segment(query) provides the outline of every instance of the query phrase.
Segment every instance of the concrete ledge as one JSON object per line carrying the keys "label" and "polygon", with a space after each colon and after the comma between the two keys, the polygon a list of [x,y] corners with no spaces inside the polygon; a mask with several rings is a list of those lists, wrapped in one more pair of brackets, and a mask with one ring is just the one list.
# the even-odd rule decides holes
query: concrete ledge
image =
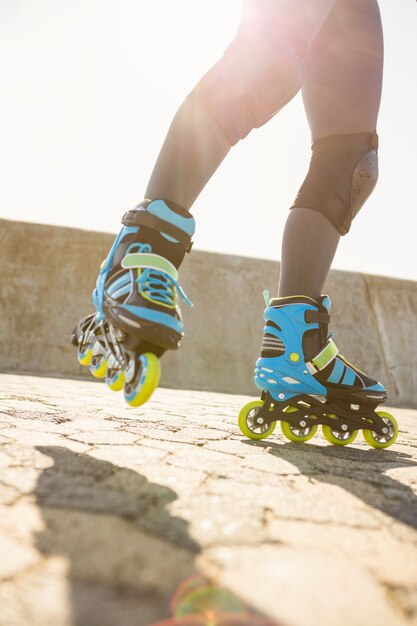
{"label": "concrete ledge", "polygon": [[[99,266],[114,239],[113,235],[68,228],[0,220],[0,298],[2,314],[0,324],[0,366],[2,370],[25,371],[71,377],[89,376],[89,370],[78,365],[69,337],[75,322],[92,310],[91,295]],[[270,261],[205,252],[196,250],[185,261],[181,269],[181,284],[194,303],[194,309],[183,306],[186,334],[180,351],[164,355],[162,386],[245,394],[258,394],[252,381],[254,363],[259,354],[263,327],[262,314],[264,306],[262,291],[266,288],[275,293],[279,272],[279,264]],[[404,406],[417,406],[417,335],[415,328],[417,317],[417,282],[345,272],[331,271],[326,288],[332,299],[334,310],[332,329],[341,352],[351,361],[383,382],[388,388],[391,403]]]}

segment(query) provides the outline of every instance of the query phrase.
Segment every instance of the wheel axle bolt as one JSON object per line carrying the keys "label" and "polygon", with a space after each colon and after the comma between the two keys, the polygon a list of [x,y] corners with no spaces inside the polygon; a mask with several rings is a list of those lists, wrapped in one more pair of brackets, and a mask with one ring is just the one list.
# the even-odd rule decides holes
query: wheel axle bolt
{"label": "wheel axle bolt", "polygon": [[384,427],[382,430],[383,434],[388,434],[389,430],[387,427]]}
{"label": "wheel axle bolt", "polygon": [[265,422],[264,421],[262,417],[260,417],[256,419],[257,423],[257,424],[261,425]]}
{"label": "wheel axle bolt", "polygon": [[348,430],[348,426],[346,424],[342,424],[341,428],[343,431],[347,431]]}
{"label": "wheel axle bolt", "polygon": [[302,428],[306,427],[306,421],[302,420],[301,422],[300,420],[300,425]]}

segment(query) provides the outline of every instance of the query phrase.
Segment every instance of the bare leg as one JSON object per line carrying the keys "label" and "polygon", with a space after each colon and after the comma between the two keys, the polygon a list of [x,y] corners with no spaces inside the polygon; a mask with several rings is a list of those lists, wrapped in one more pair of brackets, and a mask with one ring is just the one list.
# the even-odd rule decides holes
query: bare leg
{"label": "bare leg", "polygon": [[[330,135],[338,135],[371,131],[376,128],[381,94],[383,58],[383,41],[379,10],[376,0],[337,0],[336,4],[310,48],[306,61],[306,70],[302,91],[305,108],[311,130],[313,142],[322,137]],[[286,296],[303,294],[316,299],[320,296],[340,238],[340,233],[331,222],[318,211],[307,208],[296,208],[290,212],[285,228],[282,249],[282,260],[279,295]]]}

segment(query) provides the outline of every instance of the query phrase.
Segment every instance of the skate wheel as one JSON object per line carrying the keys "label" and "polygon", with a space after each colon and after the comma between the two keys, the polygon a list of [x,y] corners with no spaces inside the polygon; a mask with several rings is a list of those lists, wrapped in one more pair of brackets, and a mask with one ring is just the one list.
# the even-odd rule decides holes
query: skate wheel
{"label": "skate wheel", "polygon": [[349,431],[341,431],[333,429],[327,425],[323,425],[322,428],[323,435],[327,441],[333,445],[339,446],[343,446],[347,445],[351,443],[356,439],[358,432],[357,430]]}
{"label": "skate wheel", "polygon": [[105,378],[105,382],[108,387],[113,391],[119,391],[123,389],[124,383],[124,373],[122,370],[118,370],[113,376],[108,376],[109,370],[108,370]]}
{"label": "skate wheel", "polygon": [[147,402],[159,384],[161,370],[159,360],[157,356],[151,353],[143,353],[138,359],[137,368],[137,372],[132,382],[125,381],[124,388],[124,396],[127,403],[131,406],[136,407],[141,405]]}
{"label": "skate wheel", "polygon": [[[316,434],[318,426],[316,425],[308,426],[304,427],[300,426],[296,426],[284,421],[281,421],[281,428],[282,432],[286,438],[293,442],[299,443],[303,443],[309,440]],[[289,413],[297,412],[299,410],[295,407],[289,407],[284,412]]]}
{"label": "skate wheel", "polygon": [[397,439],[399,430],[397,420],[390,414],[383,411],[377,411],[376,414],[384,421],[388,428],[388,434],[382,435],[370,430],[363,430],[363,435],[365,440],[368,444],[370,446],[377,449],[383,449],[391,446]]}
{"label": "skate wheel", "polygon": [[255,440],[260,440],[269,437],[274,431],[276,426],[276,422],[272,422],[271,424],[257,424],[256,419],[260,409],[264,403],[262,400],[256,400],[249,403],[242,408],[239,414],[238,423],[241,433],[250,439]]}
{"label": "skate wheel", "polygon": [[91,364],[92,356],[92,348],[90,344],[87,346],[83,348],[85,349],[79,348],[77,352],[77,357],[80,364],[84,366],[88,366]]}
{"label": "skate wheel", "polygon": [[93,376],[100,379],[106,377],[107,367],[107,362],[106,355],[93,355],[90,366],[90,371]]}

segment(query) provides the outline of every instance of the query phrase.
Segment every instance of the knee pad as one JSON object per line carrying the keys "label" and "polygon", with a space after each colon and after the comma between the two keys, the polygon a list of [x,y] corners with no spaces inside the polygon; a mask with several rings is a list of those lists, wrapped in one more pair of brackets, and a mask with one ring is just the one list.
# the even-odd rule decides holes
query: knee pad
{"label": "knee pad", "polygon": [[343,235],[349,232],[352,221],[374,189],[378,176],[378,136],[376,132],[361,132],[363,133],[325,136],[319,139],[312,145],[312,157],[308,173],[291,208],[309,208],[322,213],[334,226]]}
{"label": "knee pad", "polygon": [[258,38],[245,32],[238,33],[235,39],[226,50],[222,58],[202,79],[188,96],[198,102],[216,122],[232,147],[247,135],[251,130],[264,124],[294,97],[302,85],[303,73],[303,63],[302,56],[305,51],[303,41],[294,37],[288,42],[276,32],[273,40],[262,40],[258,32]]}

